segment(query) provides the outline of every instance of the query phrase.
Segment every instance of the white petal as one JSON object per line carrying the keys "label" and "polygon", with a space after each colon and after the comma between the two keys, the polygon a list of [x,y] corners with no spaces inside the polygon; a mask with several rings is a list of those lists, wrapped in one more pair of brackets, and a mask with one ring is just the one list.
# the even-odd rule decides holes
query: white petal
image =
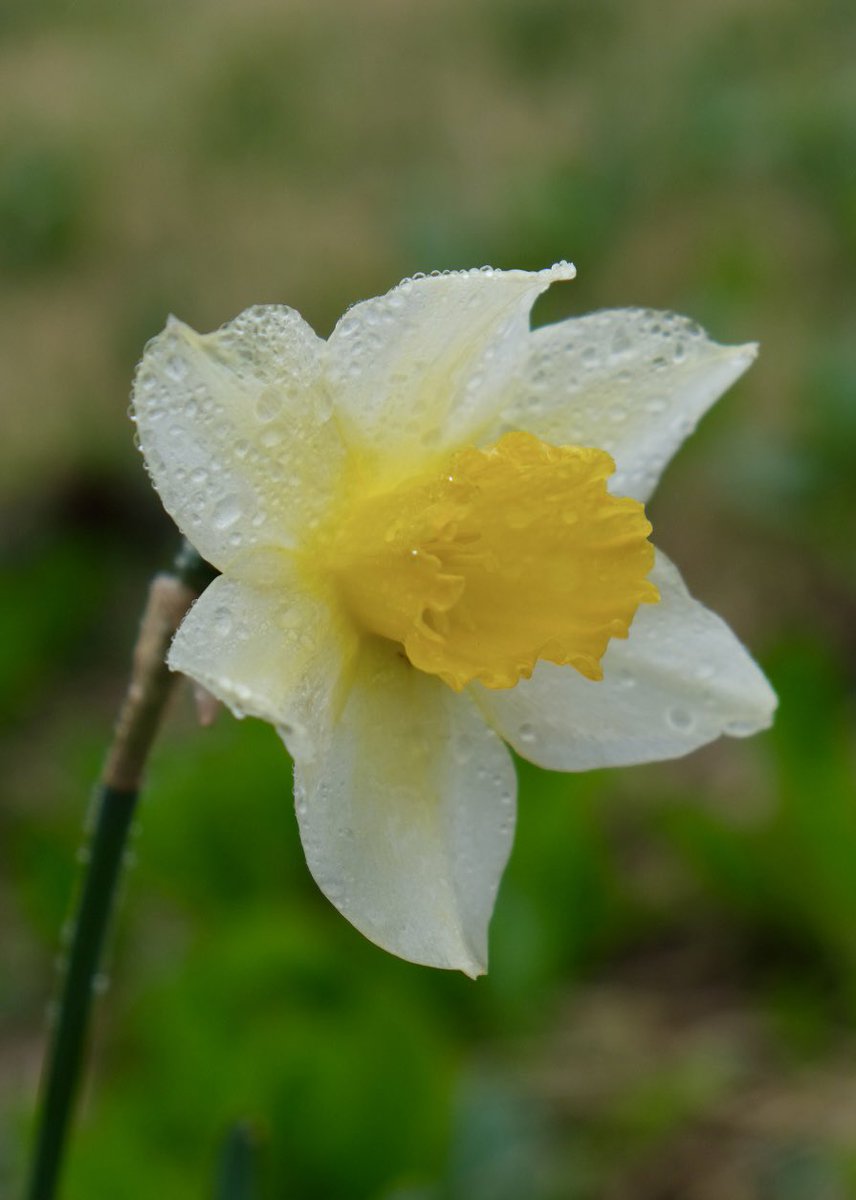
{"label": "white petal", "polygon": [[593,683],[569,668],[541,662],[531,678],[506,691],[490,691],[477,685],[474,695],[492,725],[525,758],[551,770],[578,771],[680,757],[723,734],[747,736],[769,726],[777,700],[766,678],[727,625],[690,595],[675,567],[660,553],[651,578],[661,592],[660,603],[640,606],[627,640],[612,640],[603,661],[604,679]]}
{"label": "white petal", "polygon": [[175,319],[147,346],[136,376],[133,401],[141,446],[150,472],[167,510],[204,557],[222,569],[249,547],[271,545],[288,546],[324,506],[339,478],[344,451],[330,413],[323,375],[325,345],[292,309],[274,306],[249,309],[219,331],[202,337]]}
{"label": "white petal", "polygon": [[494,440],[505,428],[525,429],[551,443],[595,446],[608,451],[616,461],[617,469],[609,490],[644,501],[650,496],[666,464],[706,411],[751,364],[758,348],[754,345],[731,347],[714,344],[696,324],[674,314],[637,309],[598,312],[534,330],[524,371],[514,381],[499,425],[486,432],[485,443]]}
{"label": "white petal", "polygon": [[295,791],[301,834],[309,868],[326,896],[369,939],[405,960],[477,975],[486,970],[488,922],[513,839],[516,782],[513,764],[503,743],[488,729],[471,698],[454,693],[437,679],[415,670],[386,643],[366,649],[345,707],[325,751],[312,762],[295,761]]}
{"label": "white petal", "polygon": [[213,581],[188,612],[174,639],[168,661],[171,668],[190,676],[239,715],[255,715],[278,726],[292,754],[309,758],[316,748],[312,738],[325,738],[334,719],[354,648],[346,629],[339,627],[328,607],[301,588],[293,578],[290,587],[285,572],[281,571],[276,588],[264,589],[222,576]]}
{"label": "white petal", "polygon": [[473,439],[474,431],[495,415],[505,393],[509,373],[517,368],[526,351],[531,303],[555,280],[574,278],[574,267],[562,263],[541,272],[476,270],[406,280],[387,294],[355,305],[342,317],[330,338],[330,370],[337,411],[349,441],[375,453],[382,465],[384,457],[395,457],[402,471],[435,451],[439,452]]}

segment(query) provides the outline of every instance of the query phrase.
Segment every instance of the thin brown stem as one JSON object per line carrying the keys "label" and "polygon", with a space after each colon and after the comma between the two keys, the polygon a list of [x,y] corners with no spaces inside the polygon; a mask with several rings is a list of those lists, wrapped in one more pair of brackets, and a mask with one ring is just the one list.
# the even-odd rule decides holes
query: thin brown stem
{"label": "thin brown stem", "polygon": [[194,590],[172,574],[160,574],[153,579],[134,652],[131,679],[121,708],[102,776],[102,784],[119,791],[133,791],[140,787],[143,771],[166,705],[177,678],[166,665],[166,655],[171,641],[180,623],[196,596]]}

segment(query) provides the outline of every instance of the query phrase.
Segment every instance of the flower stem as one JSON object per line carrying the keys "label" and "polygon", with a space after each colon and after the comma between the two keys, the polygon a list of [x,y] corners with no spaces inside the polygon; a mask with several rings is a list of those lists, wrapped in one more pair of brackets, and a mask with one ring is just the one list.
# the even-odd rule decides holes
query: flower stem
{"label": "flower stem", "polygon": [[215,1200],[253,1200],[257,1196],[256,1181],[256,1162],[258,1154],[258,1136],[249,1124],[241,1123],[233,1126],[229,1131],[221,1153],[218,1178],[216,1184]]}
{"label": "flower stem", "polygon": [[59,1179],[67,1133],[80,1080],[91,1008],[105,939],[116,896],[119,877],[146,761],[176,679],[166,666],[166,655],[172,636],[191,603],[215,573],[185,542],[169,574],[158,575],[152,582],[134,654],[132,674],[97,793],[86,868],[74,923],[67,970],[45,1069],[37,1140],[27,1195],[28,1200],[53,1200]]}

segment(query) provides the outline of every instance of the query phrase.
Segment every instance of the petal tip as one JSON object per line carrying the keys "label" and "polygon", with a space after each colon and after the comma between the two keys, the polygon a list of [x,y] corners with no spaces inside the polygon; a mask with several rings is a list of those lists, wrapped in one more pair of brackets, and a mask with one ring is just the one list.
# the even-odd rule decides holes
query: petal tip
{"label": "petal tip", "polygon": [[773,724],[779,704],[779,697],[767,680],[764,677],[764,685],[763,696],[759,696],[759,701],[757,711],[757,728],[759,732],[770,728]]}
{"label": "petal tip", "polygon": [[448,968],[458,970],[473,981],[488,974],[488,960],[487,927],[478,933],[472,929],[468,931],[459,925],[454,939],[458,944],[448,952]]}
{"label": "petal tip", "polygon": [[441,966],[446,969],[458,971],[473,981],[488,974],[488,959],[487,946],[478,950],[473,946],[472,941],[464,936],[460,936],[459,944],[452,949],[447,947],[446,953],[438,956],[434,963],[427,963],[426,965]]}
{"label": "petal tip", "polygon": [[577,273],[575,265],[567,260],[560,260],[539,274],[547,276],[551,282],[564,281],[569,281],[574,279]]}
{"label": "petal tip", "polygon": [[195,331],[188,325],[174,314],[170,312],[167,316],[164,327],[164,331],[175,336],[183,336],[187,337],[195,334]]}
{"label": "petal tip", "polygon": [[750,342],[739,345],[733,348],[735,358],[739,359],[746,362],[747,366],[754,362],[758,356],[760,351],[760,343],[756,342]]}
{"label": "petal tip", "polygon": [[738,378],[756,361],[761,347],[757,341],[739,345],[723,347],[724,355],[724,360],[731,364],[731,370],[732,382]]}
{"label": "petal tip", "polygon": [[723,731],[726,735],[734,737],[748,737],[768,729],[772,726],[779,701],[778,696],[761,670],[754,663],[757,673],[752,694],[746,696],[746,704],[740,712],[724,724]]}

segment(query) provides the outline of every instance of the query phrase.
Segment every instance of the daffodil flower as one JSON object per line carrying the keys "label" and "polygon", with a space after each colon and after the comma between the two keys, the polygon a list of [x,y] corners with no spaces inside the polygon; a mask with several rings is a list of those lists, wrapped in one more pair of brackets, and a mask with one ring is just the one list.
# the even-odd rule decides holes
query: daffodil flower
{"label": "daffodil flower", "polygon": [[147,347],[135,381],[134,406],[142,451],[164,505],[189,539],[222,573],[194,605],[175,638],[168,660],[240,714],[256,715],[277,726],[294,760],[297,815],[309,868],[328,899],[368,938],[405,959],[477,975],[486,969],[488,926],[515,825],[516,778],[508,746],[545,769],[575,771],[679,757],[724,733],[744,736],[769,725],[776,700],[760,669],[724,623],[689,595],[676,568],[651,546],[644,506],[668,460],[705,411],[753,361],[755,346],[721,347],[683,317],[642,310],[605,311],[531,330],[531,303],[553,281],[573,278],[574,268],[564,262],[541,272],[478,270],[408,279],[387,294],[352,306],[324,341],[291,308],[253,307],[215,333],[201,336],[175,319]]}

